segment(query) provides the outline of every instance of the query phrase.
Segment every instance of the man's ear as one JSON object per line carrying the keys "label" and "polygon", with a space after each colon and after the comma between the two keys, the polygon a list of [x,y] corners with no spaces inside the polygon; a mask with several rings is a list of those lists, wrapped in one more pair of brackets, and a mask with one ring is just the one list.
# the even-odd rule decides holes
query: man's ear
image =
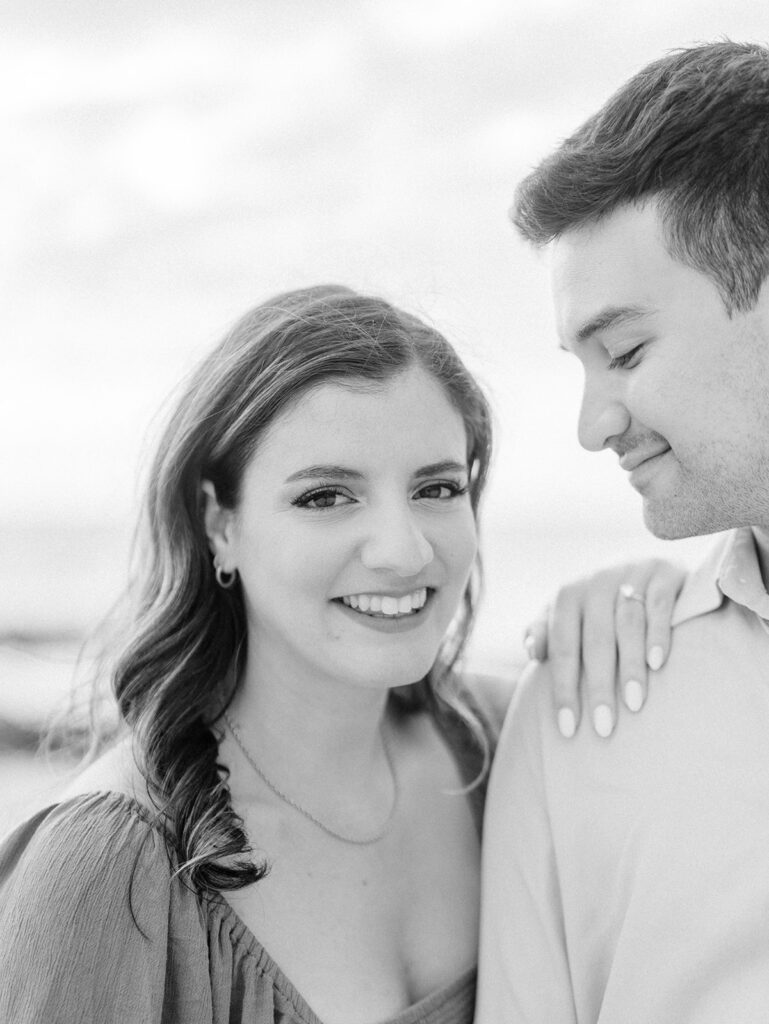
{"label": "man's ear", "polygon": [[236,567],[234,563],[233,538],[234,534],[234,512],[221,506],[218,500],[213,482],[204,479],[201,485],[204,501],[204,525],[210,548],[216,562],[224,572],[230,572]]}

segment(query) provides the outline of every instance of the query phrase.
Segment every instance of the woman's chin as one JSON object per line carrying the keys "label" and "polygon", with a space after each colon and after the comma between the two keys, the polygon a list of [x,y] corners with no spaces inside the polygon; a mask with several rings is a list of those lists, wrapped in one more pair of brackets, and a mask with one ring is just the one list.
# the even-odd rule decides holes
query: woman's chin
{"label": "woman's chin", "polygon": [[437,647],[419,657],[414,656],[410,657],[393,658],[391,651],[385,660],[384,654],[378,664],[360,665],[358,675],[360,684],[369,687],[379,689],[395,689],[412,686],[424,679],[433,667],[437,654]]}

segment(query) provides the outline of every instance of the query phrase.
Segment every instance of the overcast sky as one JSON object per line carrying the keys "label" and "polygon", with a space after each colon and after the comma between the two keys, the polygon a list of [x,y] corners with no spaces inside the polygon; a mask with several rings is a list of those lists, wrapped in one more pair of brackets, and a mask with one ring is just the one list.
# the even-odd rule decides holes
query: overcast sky
{"label": "overcast sky", "polygon": [[639,504],[610,457],[580,454],[574,434],[581,373],[555,346],[545,266],[515,238],[506,217],[516,180],[641,65],[676,46],[723,37],[769,41],[766,0],[658,3],[551,0],[220,0],[216,3],[5,0],[0,15],[0,113],[4,154],[0,163],[0,457],[3,490],[0,527],[66,523],[126,522],[133,516],[136,468],[153,414],[174,383],[238,315],[276,290],[334,280],[379,293],[435,321],[453,339],[491,391],[499,419],[500,449],[488,513],[491,522],[632,521],[641,533]]}

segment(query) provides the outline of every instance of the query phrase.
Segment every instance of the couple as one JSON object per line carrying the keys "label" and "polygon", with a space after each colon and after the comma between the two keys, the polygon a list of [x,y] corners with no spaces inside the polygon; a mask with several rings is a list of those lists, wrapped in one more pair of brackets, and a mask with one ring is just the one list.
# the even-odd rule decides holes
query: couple
{"label": "couple", "polygon": [[[146,508],[148,549],[111,679],[126,730],[59,803],[28,820],[0,847],[0,1009],[13,1021],[302,1021],[470,1022],[473,1015],[483,785],[496,740],[494,708],[457,668],[476,600],[477,515],[490,455],[489,411],[481,393],[443,337],[407,315],[339,288],[284,295],[247,315],[195,373],[177,406],[155,460]],[[722,44],[669,57],[639,76],[535,174],[520,194],[518,222],[537,241],[551,242],[562,343],[586,364],[586,393],[580,428],[583,444],[616,449],[643,496],[648,524],[664,536],[737,527],[717,565],[691,577],[678,604],[672,657],[644,710],[608,745],[576,722],[573,700],[542,666],[520,684],[496,754],[485,818],[479,1020],[759,1020],[769,1006],[763,849],[762,668],[769,668],[761,555],[767,512],[768,253],[769,60],[766,51]],[[628,675],[620,653],[626,703],[638,709],[637,673]],[[613,703],[606,697],[593,720],[604,734]],[[619,607],[641,611],[632,590]]]}
{"label": "couple", "polygon": [[[480,896],[480,832],[488,769],[501,722],[485,683],[461,676],[456,663],[472,622],[477,585],[477,514],[491,453],[490,413],[482,393],[444,337],[407,314],[343,288],[321,287],[281,295],[248,314],[189,380],[155,458],[148,494],[149,547],[110,680],[125,728],[54,804],[26,821],[0,847],[0,1020],[11,1022],[201,1022],[471,1021],[474,1008]],[[623,574],[592,585],[613,601]]]}

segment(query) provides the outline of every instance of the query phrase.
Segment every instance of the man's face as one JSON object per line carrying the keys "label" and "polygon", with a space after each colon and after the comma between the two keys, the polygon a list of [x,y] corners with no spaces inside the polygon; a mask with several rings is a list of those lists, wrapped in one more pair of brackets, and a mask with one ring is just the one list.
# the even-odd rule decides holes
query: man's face
{"label": "man's face", "polygon": [[643,499],[645,523],[656,536],[671,538],[709,533],[740,525],[769,526],[769,286],[765,285],[754,309],[729,316],[715,283],[708,277],[669,256],[655,204],[621,208],[600,222],[568,232],[553,244],[552,278],[557,324],[562,346],[581,360],[586,375],[579,424],[579,442],[590,451],[612,448]]}

